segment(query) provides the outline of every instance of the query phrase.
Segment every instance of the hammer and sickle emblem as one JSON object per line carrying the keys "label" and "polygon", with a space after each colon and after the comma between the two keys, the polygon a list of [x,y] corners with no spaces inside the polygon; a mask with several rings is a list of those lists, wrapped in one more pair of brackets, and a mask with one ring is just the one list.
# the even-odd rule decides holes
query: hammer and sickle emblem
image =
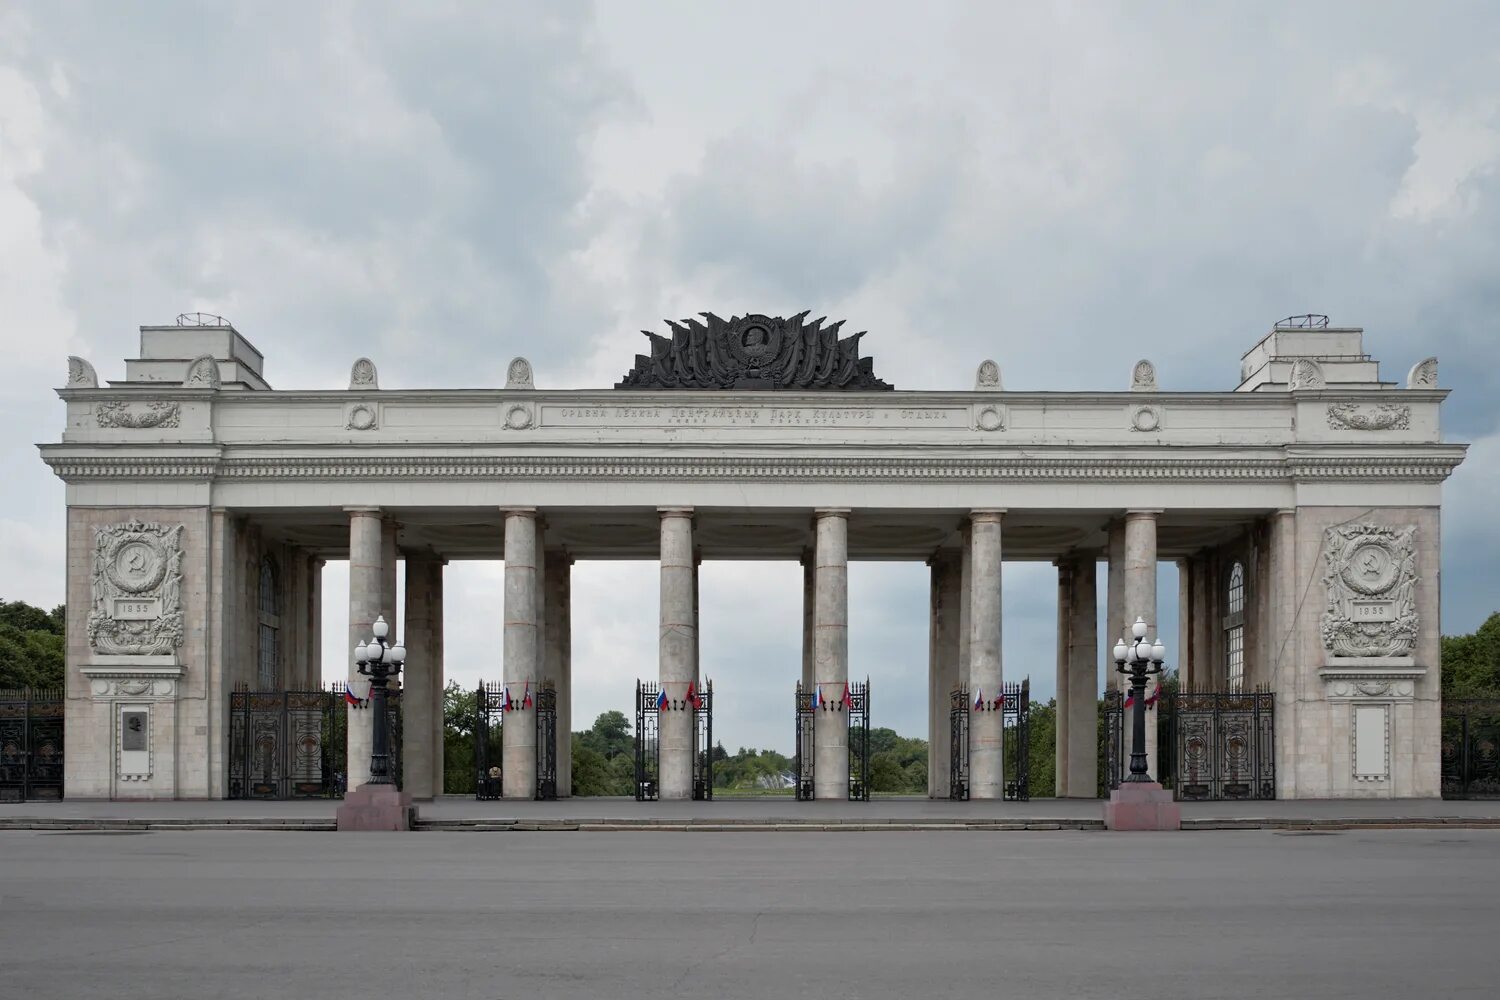
{"label": "hammer and sickle emblem", "polygon": [[147,561],[145,553],[139,549],[134,549],[128,555],[126,561],[126,567],[129,572],[139,575],[145,572],[147,567]]}
{"label": "hammer and sickle emblem", "polygon": [[1375,576],[1379,574],[1380,568],[1380,558],[1373,552],[1367,551],[1361,559],[1361,568],[1366,576]]}

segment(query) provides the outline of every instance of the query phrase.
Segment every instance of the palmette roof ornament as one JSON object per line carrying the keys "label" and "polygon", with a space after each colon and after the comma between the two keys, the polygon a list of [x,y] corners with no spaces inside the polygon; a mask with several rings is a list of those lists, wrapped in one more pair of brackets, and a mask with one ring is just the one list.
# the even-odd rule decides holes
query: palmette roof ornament
{"label": "palmette roof ornament", "polygon": [[1131,390],[1141,392],[1158,392],[1157,374],[1155,364],[1145,358],[1137,362],[1132,370]]}
{"label": "palmette roof ornament", "polygon": [[379,389],[378,372],[373,362],[367,358],[359,358],[352,364],[349,389]]}
{"label": "palmette roof ornament", "polygon": [[77,356],[68,356],[69,370],[67,384],[67,388],[98,388],[98,378],[95,370],[89,361]]}
{"label": "palmette roof ornament", "polygon": [[1407,380],[1407,388],[1416,389],[1430,389],[1438,387],[1438,358],[1434,356],[1419,362],[1410,369]]}
{"label": "palmette roof ornament", "polygon": [[670,338],[642,330],[651,342],[651,355],[637,355],[635,367],[614,387],[618,389],[761,390],[890,390],[894,387],[873,375],[873,359],[859,357],[859,341],[865,332],[839,337],[842,320],[824,328],[825,317],[806,323],[807,311],[788,318],[751,314],[726,320],[705,311],[701,320],[665,321],[672,332]]}
{"label": "palmette roof ornament", "polygon": [[980,364],[976,370],[975,391],[1002,391],[1002,380],[1000,368],[994,360],[988,359]]}

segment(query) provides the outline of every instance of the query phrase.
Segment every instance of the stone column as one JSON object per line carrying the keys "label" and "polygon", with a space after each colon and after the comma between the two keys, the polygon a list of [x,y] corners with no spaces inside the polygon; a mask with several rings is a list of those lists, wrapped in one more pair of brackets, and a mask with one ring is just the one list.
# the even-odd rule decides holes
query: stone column
{"label": "stone column", "polygon": [[1103,653],[1107,666],[1107,686],[1112,691],[1122,688],[1122,676],[1113,668],[1112,649],[1118,638],[1129,638],[1129,629],[1125,611],[1125,529],[1123,521],[1112,521],[1108,527],[1106,622],[1105,634],[1102,638]]}
{"label": "stone column", "polygon": [[[350,517],[349,599],[348,684],[355,696],[367,697],[370,680],[358,673],[352,653],[353,648],[371,638],[374,620],[389,610],[394,617],[393,609],[382,609],[384,575],[381,513],[378,508],[345,508]],[[369,781],[372,738],[372,712],[368,705],[362,709],[349,708],[346,741],[347,790],[351,792]]]}
{"label": "stone column", "polygon": [[[659,683],[669,702],[683,704],[688,685],[695,681],[697,673],[696,657],[697,645],[693,607],[694,569],[692,509],[684,507],[660,508],[660,596]],[[693,715],[690,710],[670,707],[660,713],[658,723],[660,767],[660,799],[691,799],[694,743]]]}
{"label": "stone column", "polygon": [[408,658],[403,672],[402,721],[403,790],[418,800],[430,800],[434,795],[432,760],[434,713],[441,709],[434,704],[431,674],[436,666],[432,623],[434,615],[434,583],[441,573],[441,562],[432,553],[407,553],[405,557],[405,642]]}
{"label": "stone column", "polygon": [[397,583],[400,555],[397,544],[398,538],[398,525],[394,518],[387,516],[382,519],[381,529],[382,563],[381,590],[381,608],[389,626],[389,635],[392,639],[403,635],[399,612]]}
{"label": "stone column", "polygon": [[929,667],[929,759],[928,794],[930,798],[946,798],[950,793],[951,739],[950,695],[960,684],[959,648],[961,557],[953,550],[939,550],[928,560],[931,568]]}
{"label": "stone column", "polygon": [[504,551],[504,621],[503,678],[515,707],[506,714],[502,730],[503,752],[503,796],[507,799],[534,799],[536,790],[536,744],[535,711],[520,706],[528,683],[534,690],[537,680],[539,599],[535,561],[537,532],[536,513],[533,508],[505,508]]}
{"label": "stone column", "polygon": [[[1160,622],[1157,616],[1157,520],[1161,510],[1128,510],[1125,515],[1124,606],[1128,642],[1130,626],[1139,618],[1144,618],[1148,626],[1147,639],[1159,639]],[[1156,713],[1154,709],[1146,712],[1145,743],[1149,772],[1153,779],[1160,778],[1157,748]],[[1148,698],[1155,688],[1156,681],[1149,681],[1146,689]]]}
{"label": "stone column", "polygon": [[959,686],[968,686],[970,679],[970,661],[972,590],[972,562],[971,527],[966,518],[960,530],[961,537],[958,642]]}
{"label": "stone column", "polygon": [[439,560],[432,575],[431,588],[432,613],[429,625],[431,632],[432,666],[429,676],[434,708],[433,725],[430,731],[431,748],[430,755],[432,766],[434,795],[442,795],[445,790],[444,752],[445,710],[444,609],[443,595],[446,560]]}
{"label": "stone column", "polygon": [[322,688],[321,654],[322,648],[322,585],[325,560],[309,555],[308,569],[309,579],[309,599],[306,642],[307,690],[318,690]]}
{"label": "stone column", "polygon": [[1296,561],[1296,510],[1282,509],[1272,514],[1269,529],[1269,551],[1271,592],[1266,596],[1270,614],[1270,674],[1276,701],[1275,740],[1277,798],[1292,799],[1298,796],[1296,763],[1299,757],[1300,733],[1298,726],[1299,692],[1296,622],[1299,599],[1298,575]]}
{"label": "stone column", "polygon": [[814,669],[815,597],[816,563],[814,553],[810,551],[804,551],[801,558],[801,564],[803,571],[803,607],[801,684],[804,692],[810,690],[814,683],[815,676]]}
{"label": "stone column", "polygon": [[1191,665],[1190,678],[1193,685],[1206,691],[1215,688],[1214,636],[1219,629],[1219,623],[1215,621],[1213,599],[1215,584],[1216,561],[1210,559],[1207,554],[1201,552],[1191,560],[1192,605],[1193,609],[1191,625]]}
{"label": "stone column", "polygon": [[555,549],[547,552],[545,572],[545,676],[556,688],[557,792],[560,798],[571,796],[571,662],[570,583],[572,559],[565,550]]}
{"label": "stone column", "polygon": [[[1097,584],[1097,561],[1094,555],[1086,554],[1072,559],[1069,574],[1069,596],[1067,702],[1067,797],[1096,798],[1098,787],[1097,732],[1098,728],[1099,654]],[[1063,712],[1060,704],[1058,715],[1060,729]]]}
{"label": "stone column", "polygon": [[1176,562],[1178,577],[1178,632],[1176,649],[1174,653],[1180,685],[1185,688],[1191,686],[1192,670],[1192,630],[1191,626],[1193,614],[1192,597],[1192,568],[1191,559],[1179,558]]}
{"label": "stone column", "polygon": [[814,794],[818,800],[847,800],[849,788],[848,732],[849,715],[842,703],[843,690],[848,681],[847,586],[847,542],[848,510],[840,507],[816,510],[814,658],[815,684],[820,685],[825,704],[815,715],[814,739],[815,743]]}
{"label": "stone column", "polygon": [[[1003,711],[988,710],[988,706],[1003,695],[1003,671],[1001,649],[1002,510],[976,510],[971,513],[970,568],[971,581],[969,695],[971,705],[970,733],[970,796],[974,799],[1001,799],[1003,795]],[[974,711],[971,704],[977,698],[984,700],[986,711]]]}

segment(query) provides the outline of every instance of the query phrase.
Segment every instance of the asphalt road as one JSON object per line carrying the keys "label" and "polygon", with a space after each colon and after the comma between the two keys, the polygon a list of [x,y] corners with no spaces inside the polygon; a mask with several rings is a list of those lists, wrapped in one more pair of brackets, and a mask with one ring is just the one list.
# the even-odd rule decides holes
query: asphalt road
{"label": "asphalt road", "polygon": [[1224,997],[1489,997],[1500,991],[1500,832],[1445,830],[1301,834],[1265,832],[1134,835],[1091,833],[366,833],[0,833],[0,997],[382,998],[887,997]]}

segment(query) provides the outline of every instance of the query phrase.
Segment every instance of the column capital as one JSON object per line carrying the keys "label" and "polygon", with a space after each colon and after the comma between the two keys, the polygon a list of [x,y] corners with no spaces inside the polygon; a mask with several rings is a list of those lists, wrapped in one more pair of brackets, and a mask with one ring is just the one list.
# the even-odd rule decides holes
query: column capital
{"label": "column capital", "polygon": [[519,506],[501,506],[497,509],[507,516],[517,516],[530,518],[534,520],[537,518],[537,508],[533,507]]}
{"label": "column capital", "polygon": [[848,518],[852,509],[845,507],[822,507],[818,508],[814,508],[814,519],[821,519],[829,517]]}
{"label": "column capital", "polygon": [[1008,508],[972,508],[969,515],[969,523],[999,523],[1007,512]]}
{"label": "column capital", "polygon": [[365,515],[378,516],[384,513],[382,508],[378,506],[343,506],[343,511],[352,515]]}
{"label": "column capital", "polygon": [[675,517],[693,518],[696,509],[692,506],[660,506],[656,509],[662,518]]}
{"label": "column capital", "polygon": [[1154,508],[1133,508],[1124,510],[1124,516],[1126,520],[1146,519],[1150,519],[1154,520],[1164,513],[1164,509]]}

